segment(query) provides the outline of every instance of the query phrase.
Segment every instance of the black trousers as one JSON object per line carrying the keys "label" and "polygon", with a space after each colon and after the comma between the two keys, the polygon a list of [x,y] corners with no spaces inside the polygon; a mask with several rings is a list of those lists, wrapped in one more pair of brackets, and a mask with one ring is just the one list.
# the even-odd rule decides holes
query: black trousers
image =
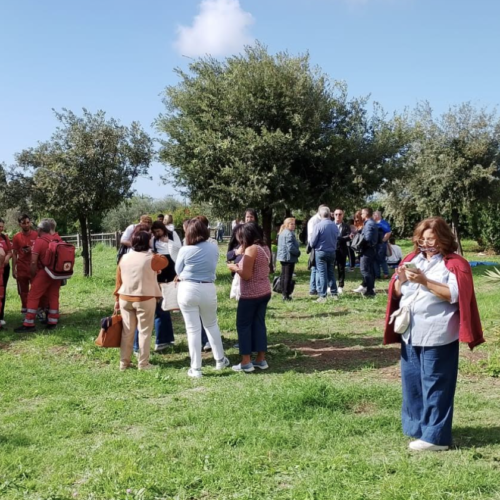
{"label": "black trousers", "polygon": [[10,264],[7,264],[4,268],[3,277],[4,295],[0,311],[0,320],[4,320],[4,311],[5,307],[6,299],[7,286],[10,274]]}
{"label": "black trousers", "polygon": [[347,249],[338,249],[336,252],[336,262],[338,273],[338,281],[337,285],[342,288],[344,287],[345,277],[345,273],[347,253]]}
{"label": "black trousers", "polygon": [[295,267],[295,263],[289,262],[281,262],[280,260],[281,266],[281,278],[280,278],[283,297],[288,297],[292,294],[291,284]]}
{"label": "black trousers", "polygon": [[375,249],[371,247],[364,250],[363,251],[360,257],[360,267],[361,273],[363,277],[363,284],[367,287],[366,295],[373,295],[374,293],[375,276],[374,275],[374,264],[376,256]]}

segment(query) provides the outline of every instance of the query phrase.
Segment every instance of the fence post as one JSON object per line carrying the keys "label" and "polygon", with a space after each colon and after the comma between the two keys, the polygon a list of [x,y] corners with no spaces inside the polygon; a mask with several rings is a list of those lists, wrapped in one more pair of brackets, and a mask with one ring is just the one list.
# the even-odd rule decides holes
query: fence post
{"label": "fence post", "polygon": [[77,248],[79,249],[81,246],[80,238],[80,234],[78,232],[77,235]]}
{"label": "fence post", "polygon": [[115,234],[116,249],[119,250],[120,246],[121,233],[118,231],[116,231]]}

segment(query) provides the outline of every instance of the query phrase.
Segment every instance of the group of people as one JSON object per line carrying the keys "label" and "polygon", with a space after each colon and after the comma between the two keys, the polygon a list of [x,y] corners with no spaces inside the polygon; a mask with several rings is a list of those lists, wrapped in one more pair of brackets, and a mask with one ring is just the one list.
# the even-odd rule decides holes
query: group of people
{"label": "group of people", "polygon": [[[13,330],[17,333],[36,331],[35,319],[38,319],[48,329],[56,328],[59,318],[59,293],[62,280],[54,279],[47,270],[47,261],[49,245],[53,241],[61,241],[56,231],[56,222],[51,218],[42,219],[37,226],[37,230],[33,230],[32,221],[28,215],[24,214],[18,220],[20,231],[14,235],[11,242],[7,234],[3,234],[4,226],[4,221],[0,218],[0,293],[1,313],[0,328],[5,327],[4,312],[6,297],[6,289],[10,274],[16,280],[18,292],[21,300],[21,313],[23,317],[23,324]],[[12,261],[12,270],[9,262]]]}

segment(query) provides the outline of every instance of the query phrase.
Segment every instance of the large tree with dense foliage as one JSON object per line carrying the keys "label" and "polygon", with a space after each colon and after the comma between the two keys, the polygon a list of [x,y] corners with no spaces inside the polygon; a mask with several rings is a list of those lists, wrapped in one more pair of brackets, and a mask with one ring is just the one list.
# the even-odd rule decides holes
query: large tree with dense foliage
{"label": "large tree with dense foliage", "polygon": [[147,174],[149,166],[155,154],[152,139],[145,133],[137,122],[133,122],[129,127],[124,126],[114,119],[107,119],[103,110],[93,114],[84,109],[81,117],[68,110],[55,113],[60,124],[49,141],[40,144],[36,147],[22,151],[16,157],[19,167],[24,170],[12,179],[11,195],[15,186],[31,198],[31,206],[53,213],[64,213],[79,221],[82,235],[82,254],[84,261],[84,276],[91,275],[91,261],[89,249],[89,220],[93,217],[102,215],[132,195],[132,184],[138,176]]}
{"label": "large tree with dense foliage", "polygon": [[286,53],[270,55],[264,46],[246,47],[244,54],[219,61],[208,56],[190,63],[188,72],[178,69],[179,83],[166,89],[164,100],[166,110],[157,120],[157,129],[166,135],[159,155],[178,186],[193,201],[210,203],[215,212],[235,214],[248,205],[260,210],[266,235],[270,234],[273,210],[277,208],[312,208],[323,202],[336,204],[361,199],[380,187],[381,183],[390,176],[389,162],[404,144],[399,120],[386,121],[378,112],[368,119],[365,99],[348,99],[345,83],[331,82],[319,69],[311,68],[308,55],[293,57]]}
{"label": "large tree with dense foliage", "polygon": [[408,151],[400,165],[398,176],[387,188],[387,195],[385,202],[387,213],[397,220],[416,213],[424,217],[438,214],[450,220],[458,238],[460,224],[468,217],[471,211],[477,211],[486,203],[498,202],[500,167],[500,122],[494,112],[475,108],[469,103],[453,107],[436,119],[428,103],[423,103],[417,107],[411,121],[412,139]]}

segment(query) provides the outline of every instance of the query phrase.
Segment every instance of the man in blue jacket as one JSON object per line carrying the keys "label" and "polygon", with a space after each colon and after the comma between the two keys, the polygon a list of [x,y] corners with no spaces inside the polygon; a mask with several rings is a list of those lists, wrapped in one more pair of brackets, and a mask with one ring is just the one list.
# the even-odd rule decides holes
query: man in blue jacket
{"label": "man in blue jacket", "polygon": [[372,218],[373,214],[373,210],[368,207],[363,208],[361,213],[364,226],[362,230],[362,234],[364,238],[364,244],[360,256],[360,268],[366,290],[363,292],[363,296],[368,297],[375,297],[374,286],[375,279],[374,274],[374,265],[376,257],[376,248],[378,241],[378,228],[377,224]]}
{"label": "man in blue jacket", "polygon": [[334,299],[338,299],[338,292],[334,272],[338,235],[338,230],[336,225],[331,219],[331,213],[329,207],[321,206],[318,212],[321,220],[314,227],[311,237],[310,242],[311,247],[315,250],[316,265],[316,269],[319,276],[319,285],[317,302],[321,303],[326,301],[328,285]]}

